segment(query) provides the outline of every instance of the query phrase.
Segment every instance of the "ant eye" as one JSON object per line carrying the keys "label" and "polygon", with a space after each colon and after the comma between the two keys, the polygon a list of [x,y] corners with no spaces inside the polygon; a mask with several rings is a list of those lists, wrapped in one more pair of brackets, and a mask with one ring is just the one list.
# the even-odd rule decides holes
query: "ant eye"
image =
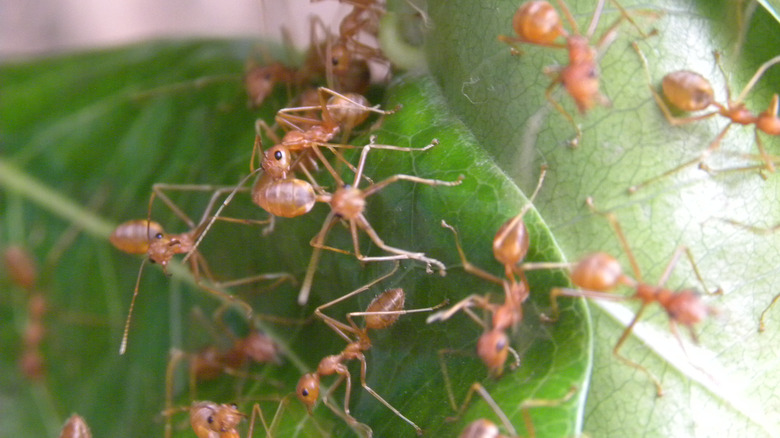
{"label": "ant eye", "polygon": [[301,393],[303,397],[308,397],[309,393],[309,391],[305,388],[301,390]]}
{"label": "ant eye", "polygon": [[237,410],[238,408],[237,404],[234,403],[232,404],[231,405],[232,408]]}
{"label": "ant eye", "polygon": [[331,61],[333,66],[338,66],[339,64],[339,62],[338,58],[335,57],[331,59],[333,60]]}
{"label": "ant eye", "polygon": [[496,351],[500,352],[506,349],[507,345],[504,339],[501,339],[496,345]]}
{"label": "ant eye", "polygon": [[207,418],[207,422],[210,424],[212,424],[214,420],[212,416],[210,416]]}
{"label": "ant eye", "polygon": [[283,156],[283,153],[280,151],[276,151],[274,155],[274,158],[277,160],[282,160]]}
{"label": "ant eye", "polygon": [[161,233],[157,233],[155,236],[156,239],[161,239],[163,238],[163,234]]}

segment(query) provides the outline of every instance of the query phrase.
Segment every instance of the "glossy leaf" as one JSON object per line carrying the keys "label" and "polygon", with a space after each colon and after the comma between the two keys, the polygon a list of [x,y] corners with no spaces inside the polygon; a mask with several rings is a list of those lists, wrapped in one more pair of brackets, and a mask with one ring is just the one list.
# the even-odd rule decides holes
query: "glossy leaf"
{"label": "glossy leaf", "polygon": [[[214,323],[207,317],[219,302],[196,287],[183,266],[174,266],[168,279],[153,264],[143,273],[126,356],[117,355],[125,315],[141,258],[121,254],[108,244],[108,233],[117,222],[145,217],[152,183],[234,184],[247,173],[256,116],[267,119],[288,100],[281,88],[258,114],[247,109],[239,76],[250,53],[248,44],[206,42],[148,45],[5,66],[0,71],[4,88],[0,108],[1,132],[2,242],[24,244],[42,261],[57,246],[61,251],[43,271],[40,285],[51,302],[44,348],[48,372],[41,384],[23,381],[15,364],[25,320],[25,295],[2,277],[12,294],[2,302],[2,312],[15,322],[2,325],[3,350],[14,354],[2,356],[3,429],[15,436],[53,435],[71,412],[81,413],[97,436],[158,436],[163,429],[165,370],[170,347],[193,351],[213,342]],[[428,152],[371,152],[365,172],[377,181],[398,172],[448,180],[466,177],[459,187],[430,187],[400,182],[369,198],[369,219],[388,244],[428,253],[449,265],[447,277],[426,273],[423,265],[404,261],[398,274],[360,297],[325,311],[343,321],[347,312],[362,310],[378,290],[402,286],[407,292],[407,308],[432,306],[448,298],[452,303],[472,293],[501,293],[500,288],[462,272],[451,232],[440,227],[442,218],[458,228],[470,261],[498,275],[502,271],[490,254],[491,240],[499,226],[527,203],[519,189],[448,110],[431,78],[409,79],[388,89],[386,107],[402,104],[404,108],[383,121],[377,142],[420,147],[437,138],[440,144]],[[483,402],[475,400],[464,418],[454,423],[444,420],[454,414],[448,403],[438,353],[441,348],[455,351],[444,356],[458,402],[473,382],[483,382],[519,429],[523,431],[523,412],[515,406],[529,398],[554,399],[577,387],[576,397],[560,407],[531,410],[538,436],[578,435],[590,366],[591,337],[585,306],[570,301],[557,324],[542,323],[538,316],[549,309],[547,290],[567,282],[559,271],[537,271],[530,276],[534,293],[525,310],[527,320],[513,336],[513,344],[522,355],[521,367],[496,381],[487,378],[485,368],[472,352],[481,329],[461,314],[444,323],[425,325],[425,315],[404,315],[392,329],[373,335],[374,348],[368,352],[368,384],[432,436],[456,436],[470,420],[482,416],[495,418]],[[258,227],[219,223],[201,247],[213,270],[225,279],[261,272],[289,272],[301,279],[311,253],[309,240],[320,227],[328,208],[319,205],[310,216],[279,221],[275,231],[265,238]],[[320,358],[343,350],[345,344],[319,320],[300,325],[260,324],[283,348],[283,365],[253,366],[251,373],[265,377],[264,383],[228,376],[198,386],[198,398],[239,403],[245,413],[257,399],[269,417],[283,397],[292,392],[300,375],[315,368]],[[312,299],[304,309],[295,304],[297,288],[288,284],[261,294],[262,286],[235,290],[260,313],[302,320],[317,306],[354,289],[389,270],[392,263],[359,264],[352,256],[326,253],[316,274]],[[290,400],[277,436],[316,436],[319,430],[348,437],[354,433],[321,402],[311,418],[297,399]],[[359,369],[353,366],[352,415],[373,427],[376,436],[414,436],[414,431],[358,386]],[[531,260],[560,260],[559,249],[542,220],[532,211],[525,216],[532,233]],[[173,193],[175,202],[197,219],[208,199],[201,193]],[[224,211],[227,216],[260,219],[267,217],[241,195]],[[184,231],[184,225],[160,204],[155,204],[151,216],[172,232]],[[328,243],[348,250],[350,244],[347,230],[335,226]],[[184,371],[177,376],[175,404],[189,404]],[[191,436],[185,414],[174,416],[175,436]],[[229,314],[228,323],[238,335],[247,329],[238,314]],[[56,244],[71,228],[79,233],[63,244]],[[337,389],[331,403],[340,406],[344,393]],[[364,241],[364,251],[378,252]]]}
{"label": "glossy leaf", "polygon": [[[758,6],[753,15],[745,15],[738,2],[708,1],[621,2],[644,30],[657,29],[658,35],[642,40],[635,28],[625,23],[600,60],[602,92],[613,102],[611,108],[598,107],[584,115],[577,114],[571,98],[560,88],[552,94],[582,127],[583,141],[577,150],[566,146],[575,130],[543,96],[551,79],[541,73],[546,66],[567,64],[566,51],[525,45],[523,56],[511,56],[508,46],[496,40],[499,34],[509,35],[517,1],[459,2],[429,2],[428,11],[432,24],[426,48],[431,71],[453,110],[507,174],[525,188],[532,186],[528,173],[542,163],[550,165],[550,176],[537,205],[567,257],[572,260],[596,249],[622,255],[617,238],[603,217],[589,212],[584,200],[591,195],[599,209],[614,213],[623,226],[647,281],[658,279],[678,245],[689,246],[710,290],[721,286],[726,296],[706,298],[723,313],[699,327],[700,349],[685,340],[690,362],[667,333],[666,315],[661,309],[651,310],[621,351],[624,355],[648,368],[662,380],[666,395],[659,399],[645,375],[617,361],[611,350],[636,308],[592,303],[596,344],[593,378],[587,407],[584,431],[591,436],[774,436],[778,429],[776,354],[778,308],[768,314],[766,333],[757,333],[759,316],[775,295],[776,249],[780,234],[760,235],[722,221],[727,219],[766,228],[777,223],[777,175],[768,174],[766,181],[752,172],[725,172],[711,176],[693,166],[630,195],[627,189],[689,160],[706,148],[726,124],[718,118],[677,127],[669,126],[653,100],[640,59],[630,45],[635,39],[648,59],[654,90],[665,73],[682,69],[698,71],[712,81],[718,101],[726,102],[724,79],[713,58],[713,50],[720,51],[734,97],[762,63],[778,54],[780,27],[770,11]],[[714,170],[761,164],[740,155],[757,153],[752,127],[733,127],[706,163]],[[756,112],[764,111],[777,89],[780,67],[772,68],[746,98],[747,107]],[[688,262],[681,260],[667,285],[700,287]],[[595,1],[568,1],[581,30],[587,28]],[[613,5],[607,2],[600,30],[619,17]],[[760,136],[770,154],[777,154],[778,138]]]}

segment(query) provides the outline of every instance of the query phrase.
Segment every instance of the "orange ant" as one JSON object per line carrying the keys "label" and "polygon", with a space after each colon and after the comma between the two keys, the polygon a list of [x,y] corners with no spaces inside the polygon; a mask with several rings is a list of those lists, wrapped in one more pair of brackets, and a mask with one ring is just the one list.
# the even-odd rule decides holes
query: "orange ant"
{"label": "orange ant", "polygon": [[[715,101],[713,88],[709,81],[698,73],[685,70],[677,71],[665,75],[662,81],[662,96],[649,84],[653,97],[668,122],[675,126],[691,123],[719,115],[729,120],[726,125],[704,151],[700,153],[697,157],[659,175],[629,188],[629,193],[633,193],[665,177],[676,173],[690,166],[698,164],[700,168],[707,169],[704,160],[718,147],[732,125],[737,124],[745,126],[755,125],[755,140],[763,163],[763,169],[773,173],[775,169],[772,158],[765,151],[759,132],[774,136],[780,135],[780,117],[778,117],[778,93],[774,94],[771,102],[765,111],[756,115],[745,107],[745,98],[765,72],[771,67],[780,62],[780,56],[776,56],[761,65],[737,97],[736,100],[732,100],[730,88],[726,83],[727,101],[725,105]],[[700,111],[714,106],[716,110],[702,114],[680,118],[673,115],[671,107],[685,112]],[[641,59],[647,76],[648,84],[651,83],[648,61],[635,41],[633,47]],[[723,76],[727,77],[720,60],[720,53],[714,52],[715,60]]]}
{"label": "orange ant", "polygon": [[85,420],[77,414],[73,414],[64,424],[60,434],[58,438],[92,438],[91,432]]}
{"label": "orange ant", "polygon": [[27,306],[27,319],[23,335],[23,351],[18,361],[21,372],[30,380],[39,381],[43,379],[45,372],[45,362],[41,350],[41,346],[46,332],[43,319],[48,310],[46,300],[43,294],[35,289],[38,278],[38,268],[33,256],[23,247],[14,245],[6,248],[3,252],[3,260],[11,281],[26,291],[28,295]]}
{"label": "orange ant", "polygon": [[[517,326],[523,319],[522,303],[528,298],[530,290],[524,270],[544,268],[543,264],[519,264],[524,260],[530,245],[529,235],[523,219],[540,189],[546,173],[546,168],[542,168],[538,183],[528,203],[519,214],[508,220],[500,227],[493,240],[493,255],[505,268],[505,278],[498,277],[470,263],[463,250],[456,229],[442,220],[442,227],[447,228],[453,232],[456,247],[465,271],[491,282],[502,285],[506,297],[503,304],[491,303],[488,296],[472,294],[445,311],[438,312],[427,319],[428,323],[446,320],[459,311],[463,311],[476,322],[484,327],[485,331],[480,337],[477,344],[477,354],[493,376],[500,376],[509,353],[515,357],[515,366],[519,366],[519,355],[510,345],[506,330]],[[491,326],[487,326],[469,310],[473,306],[481,308],[492,314]]]}
{"label": "orange ant", "polygon": [[[338,37],[333,36],[319,17],[314,17],[311,22],[311,37],[312,41],[307,64],[312,71],[325,71],[328,84],[338,83],[341,90],[355,91],[364,84],[370,82],[370,73],[367,60],[389,64],[379,48],[372,47],[360,41],[360,36],[367,35],[376,42],[380,18],[385,11],[373,0],[351,0],[342,3],[349,3],[354,8],[340,21]],[[317,26],[325,32],[325,43],[317,43]]]}
{"label": "orange ant", "polygon": [[[472,384],[460,408],[455,406],[448,381],[448,393],[453,409],[457,411],[457,415],[446,420],[455,421],[462,416],[475,393],[480,395],[499,419],[509,435],[502,435],[497,425],[486,419],[479,419],[470,423],[458,437],[463,438],[519,438],[518,434],[506,415],[490,395],[483,385],[477,382]],[[577,387],[572,387],[565,395],[557,399],[538,399],[526,400],[517,407],[522,410],[528,436],[532,438],[536,436],[535,429],[529,413],[529,409],[543,407],[556,407],[569,401],[577,391]]]}
{"label": "orange ant", "polygon": [[[697,278],[707,292],[706,287],[689,249],[683,246],[678,247],[666,267],[657,284],[653,285],[644,282],[637,262],[620,225],[612,213],[599,212],[595,209],[592,199],[588,198],[587,203],[591,210],[606,217],[618,237],[632,268],[634,277],[624,274],[618,261],[611,255],[599,252],[587,256],[574,266],[570,275],[571,282],[580,289],[556,288],[551,291],[552,318],[547,318],[554,321],[559,313],[557,302],[557,296],[579,297],[617,301],[624,300],[640,300],[640,307],[613,348],[613,354],[622,362],[646,374],[655,385],[659,397],[663,395],[663,389],[659,379],[648,369],[620,354],[620,349],[649,305],[656,302],[663,307],[669,318],[671,331],[685,353],[685,348],[677,329],[678,325],[686,326],[693,341],[698,344],[698,339],[693,326],[708,316],[717,313],[717,310],[703,303],[698,292],[692,289],[686,289],[677,291],[666,288],[665,285],[683,252],[686,254]],[[635,290],[634,294],[630,296],[616,295],[610,292],[622,284]],[[711,294],[723,293],[719,289]]]}
{"label": "orange ant", "polygon": [[[238,410],[237,404],[220,404],[209,401],[194,401],[188,409],[192,428],[198,438],[240,438],[237,428],[242,419],[247,416]],[[247,438],[251,438],[254,434],[255,421],[259,418],[266,432],[266,436],[271,436],[276,427],[283,409],[288,402],[288,397],[283,398],[270,426],[266,422],[259,404],[254,403],[247,433]]]}
{"label": "orange ant", "polygon": [[[336,374],[340,376],[336,383],[330,388],[325,398],[342,382],[346,381],[343,413],[326,403],[337,415],[342,416],[351,427],[362,430],[369,437],[373,434],[370,427],[357,421],[350,413],[349,405],[352,383],[351,375],[345,363],[354,359],[360,362],[360,379],[362,387],[397,416],[413,427],[418,435],[422,433],[422,429],[401,413],[365,383],[367,364],[364,354],[372,345],[368,333],[369,329],[377,330],[389,328],[403,314],[431,311],[447,303],[445,302],[433,307],[404,310],[405,295],[402,288],[389,289],[375,297],[367,307],[365,312],[351,312],[346,315],[348,325],[322,313],[324,309],[341,302],[363,292],[397,272],[399,264],[396,260],[395,266],[391,271],[363,286],[317,308],[314,313],[318,317],[348,343],[341,353],[323,358],[314,372],[303,375],[298,382],[296,393],[299,399],[307,408],[310,414],[319,396],[321,376]],[[365,323],[365,327],[359,327],[352,318],[357,316],[363,316]]]}
{"label": "orange ant", "polygon": [[[335,171],[333,175],[336,180],[338,187],[331,196],[324,195],[331,208],[318,234],[312,239],[311,244],[314,248],[297,301],[302,305],[306,303],[317,267],[322,249],[344,252],[325,245],[325,240],[331,228],[341,218],[349,223],[355,257],[361,261],[375,261],[409,259],[421,261],[429,267],[434,266],[443,274],[446,267],[438,260],[428,257],[424,253],[408,251],[388,245],[382,240],[370,224],[364,214],[366,206],[366,198],[380,191],[390,184],[399,181],[407,181],[434,186],[457,186],[462,182],[463,176],[454,181],[446,181],[422,178],[410,175],[398,174],[389,177],[382,181],[374,183],[363,189],[358,188],[368,154],[375,145],[373,136],[370,143],[363,147],[352,185],[345,184]],[[358,238],[358,229],[364,230],[374,244],[384,251],[393,254],[384,256],[366,256],[361,253]],[[434,139],[430,145],[420,149],[405,148],[395,147],[399,150],[407,151],[426,150],[438,144],[438,140]]]}
{"label": "orange ant", "polygon": [[[596,105],[611,106],[610,100],[599,91],[598,58],[617,37],[617,28],[625,18],[639,31],[642,36],[646,36],[620,4],[615,0],[610,1],[620,10],[621,16],[608,27],[594,46],[589,45],[603,11],[605,0],[599,0],[586,33],[582,35],[570,10],[563,0],[556,0],[572,30],[571,33],[564,28],[557,12],[551,4],[546,1],[530,1],[519,7],[513,18],[513,27],[518,37],[499,35],[498,40],[511,46],[513,55],[521,53],[516,47],[516,43],[527,43],[545,47],[564,48],[569,52],[569,64],[562,67],[546,67],[545,73],[554,76],[553,82],[545,90],[546,98],[569,122],[576,129],[576,137],[569,143],[576,147],[582,139],[582,131],[570,113],[556,100],[552,97],[552,92],[560,83],[574,100],[580,113],[584,114]],[[560,37],[564,37],[565,43],[555,42]]]}
{"label": "orange ant", "polygon": [[[223,306],[215,312],[215,319],[231,339],[232,345],[229,350],[222,350],[213,345],[205,348],[194,354],[186,353],[176,349],[172,350],[171,355],[166,371],[166,408],[165,412],[166,420],[166,437],[170,436],[172,430],[171,417],[177,411],[173,407],[173,390],[176,367],[184,359],[189,360],[189,383],[190,399],[194,400],[196,396],[195,391],[198,380],[209,380],[217,378],[220,374],[227,374],[242,377],[253,377],[248,374],[239,370],[247,366],[248,362],[252,361],[258,363],[278,362],[278,348],[271,338],[256,330],[250,330],[246,336],[238,338],[225,325],[221,318],[226,307]],[[196,434],[194,414],[191,408],[191,417]]]}
{"label": "orange ant", "polygon": [[[221,194],[233,190],[233,187],[219,187],[211,186],[154,184],[149,204],[149,217],[155,197],[159,197],[172,211],[190,227],[190,231],[179,234],[167,234],[159,223],[149,220],[131,220],[121,224],[114,230],[109,239],[117,249],[130,254],[148,254],[140,266],[120,348],[120,355],[125,353],[134,304],[139,291],[141,276],[147,260],[161,265],[165,273],[168,264],[174,255],[184,253],[191,257],[190,267],[198,287],[226,302],[230,302],[243,308],[250,318],[253,312],[251,306],[236,296],[225,293],[217,288],[236,286],[264,280],[275,280],[269,287],[273,288],[285,280],[294,281],[293,277],[286,273],[274,273],[257,275],[225,282],[216,282],[205,259],[195,248],[196,239],[202,237],[207,225],[211,224],[207,220],[215,202]],[[163,190],[193,190],[213,192],[209,202],[200,221],[197,225],[177,206],[165,194]],[[230,218],[219,219],[235,222],[264,224],[269,221],[238,220]],[[208,279],[215,287],[204,284],[200,276],[201,268]]]}

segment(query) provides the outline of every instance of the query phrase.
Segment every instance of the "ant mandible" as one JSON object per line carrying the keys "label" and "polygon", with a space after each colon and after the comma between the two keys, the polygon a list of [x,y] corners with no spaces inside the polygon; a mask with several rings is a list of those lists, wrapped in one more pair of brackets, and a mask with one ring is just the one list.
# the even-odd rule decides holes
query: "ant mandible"
{"label": "ant mandible", "polygon": [[[550,294],[553,318],[546,318],[552,321],[556,320],[559,313],[557,302],[558,296],[579,297],[617,301],[628,300],[636,300],[640,302],[640,307],[614,346],[613,353],[620,361],[646,374],[654,384],[659,397],[663,395],[663,388],[659,379],[647,368],[620,354],[620,349],[649,305],[656,302],[663,307],[668,316],[672,333],[679,343],[684,352],[686,351],[676,326],[681,325],[687,328],[693,341],[698,343],[698,338],[694,330],[694,326],[708,316],[717,313],[717,310],[703,303],[698,292],[692,289],[676,290],[667,289],[665,285],[683,252],[688,258],[695,274],[707,294],[719,294],[723,291],[709,292],[696,265],[689,249],[683,246],[678,247],[666,267],[657,284],[653,285],[644,282],[636,259],[614,214],[597,211],[589,197],[587,203],[591,210],[606,217],[615,232],[630,263],[634,277],[624,274],[618,261],[608,253],[599,252],[588,255],[575,265],[570,274],[571,282],[580,289],[560,288],[553,289]],[[610,292],[622,285],[634,289],[634,294],[629,296],[616,295]]]}
{"label": "ant mandible", "polygon": [[[593,47],[590,43],[603,11],[605,0],[599,0],[586,33],[582,35],[570,10],[563,0],[556,0],[571,29],[571,33],[563,27],[560,17],[554,7],[548,1],[530,1],[520,6],[513,17],[513,27],[518,37],[499,35],[498,40],[511,46],[513,55],[521,53],[516,43],[524,43],[547,47],[567,49],[569,56],[569,64],[561,67],[547,67],[544,72],[552,76],[553,80],[545,92],[545,97],[569,122],[576,129],[576,137],[569,143],[574,147],[578,146],[582,137],[581,129],[572,116],[551,94],[560,83],[574,101],[580,113],[584,114],[596,105],[611,106],[610,100],[599,91],[598,58],[616,38],[618,27],[624,19],[630,22],[643,37],[647,36],[638,26],[623,7],[615,0],[609,0],[620,10],[621,16],[607,28]],[[564,37],[565,43],[555,42],[560,37]]]}
{"label": "ant mandible", "polygon": [[[688,167],[698,164],[700,168],[706,168],[704,161],[714,150],[718,149],[723,139],[732,125],[737,124],[745,126],[754,125],[755,131],[755,139],[763,165],[764,170],[771,172],[775,170],[773,158],[768,155],[759,136],[759,131],[774,136],[780,135],[780,117],[778,117],[778,94],[775,93],[767,109],[757,116],[745,107],[745,98],[765,72],[771,67],[780,62],[780,55],[767,61],[760,66],[734,101],[732,100],[730,88],[726,80],[727,101],[725,105],[715,101],[713,88],[709,81],[700,74],[686,70],[676,71],[665,75],[662,81],[662,94],[658,93],[651,84],[651,79],[647,60],[635,41],[632,46],[638,54],[644,66],[649,87],[654,99],[668,122],[674,126],[682,125],[710,118],[719,115],[728,119],[728,123],[703,152],[694,158],[657,176],[629,188],[629,193],[633,193],[663,178],[674,174]],[[715,107],[714,111],[702,114],[679,118],[674,116],[670,107],[687,112],[706,110],[710,107]],[[725,71],[720,61],[720,54],[714,52],[716,62],[723,76],[727,79]]]}

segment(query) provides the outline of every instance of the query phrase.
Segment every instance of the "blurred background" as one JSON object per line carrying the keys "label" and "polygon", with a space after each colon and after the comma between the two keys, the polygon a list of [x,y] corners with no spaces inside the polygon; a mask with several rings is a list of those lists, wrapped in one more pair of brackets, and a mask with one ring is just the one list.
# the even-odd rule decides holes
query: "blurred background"
{"label": "blurred background", "polygon": [[306,24],[296,25],[292,23],[307,23],[306,17],[316,13],[328,24],[338,23],[339,16],[345,14],[349,8],[336,1],[321,1],[313,4],[308,0],[103,0],[0,0],[0,60],[27,58],[60,52],[121,45],[145,40],[194,36],[213,37],[252,37],[265,36],[281,39],[281,25],[285,25],[297,46],[306,46],[309,30]]}

